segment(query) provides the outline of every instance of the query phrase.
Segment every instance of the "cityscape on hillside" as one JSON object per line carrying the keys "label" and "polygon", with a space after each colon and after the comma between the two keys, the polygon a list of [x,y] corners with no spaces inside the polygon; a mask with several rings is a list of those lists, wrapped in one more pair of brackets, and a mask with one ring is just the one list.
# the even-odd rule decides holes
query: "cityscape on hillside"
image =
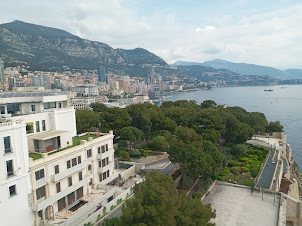
{"label": "cityscape on hillside", "polygon": [[298,1],[260,2],[252,1],[210,2],[181,0],[173,3],[166,1],[53,1],[43,2],[31,0],[17,3],[5,2],[0,20],[0,225],[17,226],[212,226],[302,226],[302,154],[301,150],[302,110],[302,65],[299,57],[301,45],[298,41],[302,36],[300,27],[302,4]]}

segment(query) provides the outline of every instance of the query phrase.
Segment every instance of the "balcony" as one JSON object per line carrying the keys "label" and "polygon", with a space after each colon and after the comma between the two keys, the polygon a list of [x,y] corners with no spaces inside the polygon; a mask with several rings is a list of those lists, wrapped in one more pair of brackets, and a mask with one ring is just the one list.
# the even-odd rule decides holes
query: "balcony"
{"label": "balcony", "polygon": [[98,173],[100,174],[105,172],[110,169],[114,168],[114,161],[110,161],[109,164],[103,167],[98,167]]}
{"label": "balcony", "polygon": [[101,160],[114,154],[114,149],[109,149],[108,151],[103,153],[97,154],[97,159],[100,160]]}
{"label": "balcony", "polygon": [[75,173],[84,169],[87,165],[87,163],[85,159],[83,162],[72,167],[68,169],[57,174],[55,174],[51,175],[51,178],[52,182],[56,183],[58,181]]}
{"label": "balcony", "polygon": [[38,188],[45,185],[46,183],[45,177],[42,178],[38,180],[36,180],[36,187]]}
{"label": "balcony", "polygon": [[13,148],[9,147],[11,148],[8,148],[4,149],[4,155],[7,155],[13,153]]}
{"label": "balcony", "polygon": [[38,203],[34,203],[32,206],[32,210],[37,212],[41,210],[46,208],[47,206],[51,205],[60,199],[64,197],[82,187],[90,182],[91,176],[86,176],[88,177],[83,178],[83,180],[76,183],[62,191],[50,197],[49,197],[42,201]]}
{"label": "balcony", "polygon": [[9,171],[11,172],[7,172],[7,179],[8,179],[17,175],[17,172],[15,171]]}

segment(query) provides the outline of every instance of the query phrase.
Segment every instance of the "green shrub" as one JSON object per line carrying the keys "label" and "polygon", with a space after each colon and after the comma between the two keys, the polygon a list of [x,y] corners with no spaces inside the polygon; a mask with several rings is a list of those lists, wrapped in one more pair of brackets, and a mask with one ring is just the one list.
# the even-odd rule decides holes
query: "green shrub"
{"label": "green shrub", "polygon": [[224,177],[226,174],[225,173],[221,173],[220,176]]}
{"label": "green shrub", "polygon": [[238,161],[245,162],[246,162],[250,159],[247,157],[242,157],[238,159],[240,160]]}
{"label": "green shrub", "polygon": [[230,168],[226,167],[223,172],[226,176],[227,175],[230,173]]}
{"label": "green shrub", "polygon": [[249,169],[246,167],[241,167],[240,170],[241,168],[241,172],[249,172]]}
{"label": "green shrub", "polygon": [[130,156],[128,152],[124,150],[121,150],[118,155],[120,160],[123,161],[131,161],[131,160]]}
{"label": "green shrub", "polygon": [[232,167],[235,166],[240,166],[240,162],[233,160],[231,160],[228,162],[228,166]]}
{"label": "green shrub", "polygon": [[202,195],[198,192],[196,192],[192,194],[192,198],[195,199],[195,198],[200,199],[202,198]]}
{"label": "green shrub", "polygon": [[129,150],[130,157],[133,158],[140,158],[141,156],[141,154],[139,150]]}
{"label": "green shrub", "polygon": [[230,170],[234,175],[238,175],[239,174],[241,169],[240,168],[239,166],[233,166],[235,167],[231,167]]}
{"label": "green shrub", "polygon": [[218,181],[222,181],[224,179],[220,176],[218,176],[217,179]]}
{"label": "green shrub", "polygon": [[257,176],[259,172],[259,170],[257,169],[252,169],[250,170],[252,177],[257,177]]}

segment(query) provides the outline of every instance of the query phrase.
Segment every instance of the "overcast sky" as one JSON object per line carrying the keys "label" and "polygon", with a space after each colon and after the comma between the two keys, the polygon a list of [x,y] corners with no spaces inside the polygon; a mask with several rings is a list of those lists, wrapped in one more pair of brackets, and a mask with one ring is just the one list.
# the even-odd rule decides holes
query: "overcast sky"
{"label": "overcast sky", "polygon": [[62,29],[86,39],[103,42],[115,48],[121,48],[132,49],[138,47],[145,48],[161,57],[169,63],[173,63],[178,60],[201,62],[218,58],[234,62],[243,62],[276,67],[281,69],[292,68],[302,68],[302,1],[286,0],[210,0],[126,0],[53,0],[49,1],[39,0],[1,0],[0,23],[10,22],[16,19],[28,22]]}

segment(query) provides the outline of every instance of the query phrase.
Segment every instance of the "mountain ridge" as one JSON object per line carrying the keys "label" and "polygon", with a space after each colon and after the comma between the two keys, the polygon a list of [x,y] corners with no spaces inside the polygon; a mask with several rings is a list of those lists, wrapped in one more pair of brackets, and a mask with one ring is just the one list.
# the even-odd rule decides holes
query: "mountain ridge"
{"label": "mountain ridge", "polygon": [[233,72],[236,73],[244,75],[251,75],[268,76],[281,79],[301,79],[302,77],[302,70],[300,69],[290,69],[284,70],[284,71],[273,67],[257,65],[257,64],[240,63],[236,63],[220,59],[215,59],[210,61],[206,61],[202,63],[194,62],[178,61],[171,65],[180,66],[191,66],[195,65],[206,66],[211,67],[217,69],[225,69]]}
{"label": "mountain ridge", "polygon": [[144,77],[148,76],[151,72],[153,66],[156,72],[167,76],[182,74],[182,72],[174,69],[158,56],[147,50],[142,48],[128,49],[123,49],[119,48],[115,49],[104,43],[81,38],[61,29],[53,28],[35,24],[28,23],[16,20],[10,23],[0,24],[0,58],[3,58],[7,66],[16,66],[23,65],[33,70],[42,70],[59,71],[71,69],[72,70],[95,70],[100,66],[104,66],[108,72],[117,74]]}

